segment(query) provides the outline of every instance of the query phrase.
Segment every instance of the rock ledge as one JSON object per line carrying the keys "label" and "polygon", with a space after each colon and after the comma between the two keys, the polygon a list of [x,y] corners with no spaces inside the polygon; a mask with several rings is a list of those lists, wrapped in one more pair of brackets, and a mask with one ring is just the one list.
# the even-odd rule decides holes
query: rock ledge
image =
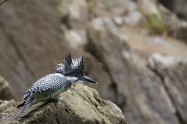
{"label": "rock ledge", "polygon": [[[98,94],[95,90],[86,86],[82,84],[78,84],[66,92],[61,94],[61,100],[57,103],[49,103],[45,105],[41,106],[37,104],[37,105],[31,107],[30,111],[26,118],[21,123],[28,124],[32,123],[37,124],[44,124],[42,123],[49,124],[63,124],[61,123],[68,124],[121,124],[126,124],[125,118],[122,113],[121,111],[116,105],[109,101],[101,99]],[[0,122],[4,123],[5,124],[16,124],[20,123],[17,120],[17,116],[20,110],[19,110],[15,107],[17,103],[13,100],[9,101],[1,101],[0,104],[0,111],[2,112],[0,116]]]}

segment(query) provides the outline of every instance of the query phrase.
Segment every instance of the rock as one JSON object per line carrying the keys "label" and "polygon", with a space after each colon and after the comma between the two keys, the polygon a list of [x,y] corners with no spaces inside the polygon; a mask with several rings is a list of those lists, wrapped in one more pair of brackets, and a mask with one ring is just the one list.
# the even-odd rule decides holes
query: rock
{"label": "rock", "polygon": [[[122,44],[127,45],[128,37],[120,32],[117,28],[112,20],[113,19],[107,18],[97,18],[99,19],[95,19],[89,24],[87,30],[88,28],[88,35],[90,39],[91,37],[91,41],[95,36],[96,39],[108,37],[106,36],[108,35],[112,35],[110,36],[114,38],[110,39],[116,41],[114,40],[116,40],[120,42]],[[103,33],[103,34],[99,34],[101,31],[101,33],[104,31],[104,30],[108,32],[108,34],[107,33],[105,34]],[[90,46],[91,48],[92,42],[91,44],[87,44],[89,45],[88,47]],[[97,42],[98,41],[94,41],[99,44],[99,41]],[[109,39],[111,38],[107,38]]]}
{"label": "rock", "polygon": [[[8,78],[10,84],[13,88],[13,92],[16,99],[21,99],[21,94],[27,90],[36,80],[45,75],[53,72],[57,64],[61,62],[64,56],[68,53],[70,53],[74,56],[85,56],[87,53],[83,46],[87,44],[87,33],[84,29],[88,21],[87,18],[87,4],[86,0],[75,0],[77,1],[69,0],[47,0],[41,1],[35,0],[22,2],[18,0],[9,2],[0,7],[0,23],[3,23],[0,26],[0,56],[1,60],[0,65],[0,72],[7,80]],[[98,81],[102,81],[106,82],[106,85],[111,84],[108,78],[109,76],[103,71],[103,67],[99,66],[97,71],[102,73],[103,79],[95,74],[94,77],[97,77]],[[97,65],[97,61],[98,60],[94,60],[95,64]],[[102,96],[107,96],[105,95],[101,92]],[[72,29],[69,29],[68,26],[69,25]],[[65,23],[66,21],[71,24]],[[98,65],[102,65],[100,62]]]}
{"label": "rock", "polygon": [[2,77],[0,75],[0,99],[3,100],[9,100],[14,98],[13,92],[11,87],[7,81]]}
{"label": "rock", "polygon": [[[162,33],[160,34],[167,32],[168,32],[167,25],[164,23],[163,18],[160,11],[158,7],[157,0],[140,0],[139,2],[138,0],[140,10],[144,16],[146,20],[145,25],[147,25],[149,29],[151,32],[152,33]],[[149,9],[149,11],[146,10]]]}
{"label": "rock", "polygon": [[163,0],[159,0],[160,4],[161,3],[166,7],[171,10],[174,10],[175,2],[177,0],[169,0],[171,1]]}
{"label": "rock", "polygon": [[[102,123],[109,124],[126,124],[125,118],[124,117],[121,111],[116,105],[109,101],[100,98],[97,92],[93,89],[81,84],[78,84],[66,92],[61,94],[61,100],[57,103],[50,103],[41,107],[36,109],[33,106],[31,109],[32,112],[23,120],[22,119],[23,123],[28,124],[32,123],[37,124],[52,124],[61,123],[72,124],[76,123],[77,124],[104,124]],[[16,119],[18,117],[16,117],[19,111],[14,107],[11,108],[4,111],[3,111],[2,115],[6,114],[8,116],[3,116],[0,121],[4,123],[2,124],[16,124],[18,123]],[[6,101],[2,102],[5,103]]]}
{"label": "rock", "polygon": [[152,55],[149,59],[149,63],[150,67],[154,69],[155,68],[160,69],[164,69],[162,70],[167,69],[171,69],[169,68],[174,67],[178,65],[178,66],[182,65],[180,66],[184,66],[187,61],[187,58],[180,57],[168,56],[163,56],[158,53],[156,53]]}
{"label": "rock", "polygon": [[85,62],[86,69],[85,71],[86,75],[89,75],[99,83],[98,85],[91,85],[90,83],[90,86],[96,89],[97,89],[97,90],[102,98],[108,99],[112,101],[115,101],[116,96],[115,91],[116,93],[115,88],[111,87],[112,85],[111,79],[105,68],[103,64],[91,55],[86,53],[85,58],[86,64]]}
{"label": "rock", "polygon": [[169,0],[171,1],[163,0],[159,0],[161,3],[173,12],[179,16],[179,18],[187,20],[187,13],[186,15],[187,9],[187,2],[184,0]]}
{"label": "rock", "polygon": [[168,31],[171,35],[172,36],[175,38],[179,39],[186,43],[187,43],[187,42],[186,38],[187,39],[186,35],[187,31],[187,22],[178,18],[175,14],[164,7],[165,6],[160,5],[159,8],[160,11],[162,15],[164,24],[167,26],[168,30]]}
{"label": "rock", "polygon": [[174,0],[173,5],[174,10],[173,11],[182,19],[183,19],[187,20],[187,13],[186,15],[187,9],[187,1],[183,0]]}
{"label": "rock", "polygon": [[113,18],[114,23],[118,26],[122,26],[124,22],[122,17],[119,17],[117,16]]}
{"label": "rock", "polygon": [[150,44],[155,45],[155,44],[160,45],[166,48],[172,48],[172,45],[167,42],[169,41],[165,41],[163,38],[159,37],[157,37],[153,39],[150,41]]}
{"label": "rock", "polygon": [[[139,7],[141,11],[145,16],[149,16],[149,17],[153,15],[157,16],[156,17],[156,18],[161,19],[161,17],[162,19],[161,14],[159,10],[157,5],[157,1],[155,0],[140,0],[139,2],[138,0]],[[146,10],[149,8],[149,11]]]}
{"label": "rock", "polygon": [[79,50],[81,47],[83,49],[86,43],[86,36],[85,31],[81,30],[83,31],[68,30],[66,30],[64,34],[65,36],[65,40],[68,45],[69,43],[69,46],[73,49]]}
{"label": "rock", "polygon": [[110,0],[87,0],[88,6],[89,18],[92,18],[90,19],[97,17],[108,17],[121,16],[125,14],[129,8],[135,7],[131,4],[127,4],[131,2],[132,4],[131,0],[116,0],[118,1]]}
{"label": "rock", "polygon": [[136,26],[140,24],[144,19],[144,17],[140,11],[138,7],[138,5],[135,1],[127,0],[125,2],[127,10],[127,14],[125,15],[124,20],[125,24],[132,26]]}
{"label": "rock", "polygon": [[158,54],[153,54],[149,59],[149,66],[160,76],[163,81],[163,84],[169,95],[176,109],[176,113],[177,113],[180,119],[184,124],[187,123],[187,96],[184,94],[187,94],[187,72],[186,73],[187,67],[187,57],[181,57],[167,56],[163,56],[157,53]]}
{"label": "rock", "polygon": [[74,28],[76,29],[83,28],[85,23],[88,21],[87,4],[86,0],[75,0],[77,1],[71,0],[61,0],[58,6],[58,9],[61,14],[62,25],[63,24],[64,24],[69,28],[71,29]]}
{"label": "rock", "polygon": [[4,100],[6,101],[0,100],[0,110],[1,116],[0,116],[2,119],[3,117],[2,116],[4,115],[2,114],[6,114],[1,112],[3,112],[11,108],[11,110],[13,106],[14,108],[16,106],[16,102],[13,100],[8,101]]}
{"label": "rock", "polygon": [[[186,72],[185,61],[180,65],[183,58],[177,60],[166,57],[156,57],[151,61],[147,61],[151,54],[157,51],[165,55],[187,56],[186,48],[184,44],[165,35],[155,39],[155,35],[147,35],[147,30],[143,29],[139,23],[146,20],[145,24],[150,24],[150,28],[158,30],[159,33],[165,34],[167,33],[186,41],[186,22],[178,19],[176,15],[158,4],[155,0],[144,0],[148,4],[142,3],[143,9],[141,14],[139,6],[142,0],[137,5],[137,0],[55,0],[45,0],[41,1],[35,0],[25,0],[25,2],[19,0],[7,2],[0,7],[0,72],[10,83],[13,88],[16,99],[21,98],[21,94],[25,91],[39,78],[53,71],[57,63],[61,62],[65,54],[70,53],[74,56],[84,56],[86,60],[86,74],[94,78],[100,84],[92,86],[97,88],[102,97],[115,102],[121,109],[125,115],[129,123],[136,124],[186,124],[186,81]],[[96,97],[97,93],[88,93],[86,88],[83,86],[81,91],[79,86],[78,91],[81,95],[74,91],[68,91],[62,95],[64,99],[58,104],[51,103],[36,110],[33,105],[31,112],[24,121],[27,123],[69,123],[121,123],[116,120],[123,120],[121,112],[118,108],[114,107],[117,112],[110,108],[111,113],[107,109],[114,104]],[[14,123],[19,110],[14,107],[18,103],[5,101],[0,101],[3,106],[9,105],[6,107],[1,107],[0,122]],[[107,119],[115,117],[114,120]],[[152,66],[148,65],[152,63]]]}
{"label": "rock", "polygon": [[[186,43],[187,41],[186,33],[187,29],[187,22],[178,18],[176,14],[172,11],[168,9],[164,6],[163,5],[158,3],[158,1],[154,0],[141,0],[137,3],[139,3],[139,7],[141,12],[144,16],[145,17],[144,24],[149,27],[149,28],[152,32],[153,33],[169,34],[170,35],[181,40]],[[174,2],[173,4],[175,4],[175,0],[170,0],[172,1],[167,1],[168,3],[170,2]],[[149,11],[147,11],[147,8],[149,8]],[[164,1],[166,0],[162,0]]]}
{"label": "rock", "polygon": [[172,36],[181,40],[187,44],[187,35],[186,37],[187,29],[187,22],[179,20],[175,22],[179,24],[178,25],[174,25],[175,29],[174,28],[172,35],[174,35]]}
{"label": "rock", "polygon": [[127,16],[125,16],[124,20],[126,24],[131,26],[135,26],[141,23],[143,19],[143,15],[138,11],[132,11],[134,12],[130,12]]}
{"label": "rock", "polygon": [[129,123],[138,124],[180,124],[178,117],[175,115],[176,109],[166,91],[159,76],[146,66],[145,62],[141,58],[136,56],[131,50],[126,42],[121,42],[116,34],[120,32],[109,19],[103,18],[105,19],[101,19],[93,20],[88,27],[88,33],[89,41],[88,48],[92,54],[96,56],[107,68],[109,74],[114,84],[113,85],[116,89],[117,93],[116,94],[116,102],[118,106],[122,109]]}
{"label": "rock", "polygon": [[[121,1],[121,6],[124,6],[120,8],[124,8],[123,9],[121,13],[119,11],[118,14],[115,14],[111,15],[113,19],[115,24],[120,27],[121,27],[125,24],[124,23],[130,26],[136,26],[140,24],[143,20],[143,16],[141,12],[139,10],[137,6],[137,2],[136,4],[135,1],[128,0],[124,0],[122,3]],[[120,2],[118,1],[119,2],[118,5]],[[119,4],[118,6],[120,6]],[[116,16],[117,15],[119,16]]]}
{"label": "rock", "polygon": [[127,0],[124,1],[126,6],[125,5],[125,9],[126,7],[129,12],[133,12],[137,10],[138,8],[137,1]]}
{"label": "rock", "polygon": [[61,62],[63,56],[71,51],[74,52],[66,44],[64,41],[64,36],[62,31],[60,27],[61,26],[60,22],[61,14],[58,10],[59,0],[46,0],[42,1],[34,0],[30,1],[28,0],[24,2],[19,0],[17,1],[13,1],[7,2],[0,7],[0,23],[3,25],[0,25],[0,56],[1,60],[0,65],[0,73],[5,77],[3,78],[8,79],[11,86],[14,87],[14,94],[17,100],[21,98],[21,94],[27,90],[38,78],[44,75],[53,71],[57,63]]}

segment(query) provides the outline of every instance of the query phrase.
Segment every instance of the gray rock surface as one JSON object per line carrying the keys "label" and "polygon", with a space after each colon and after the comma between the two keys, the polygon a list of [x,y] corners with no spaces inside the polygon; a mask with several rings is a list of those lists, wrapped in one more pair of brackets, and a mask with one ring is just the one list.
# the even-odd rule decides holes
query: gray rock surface
{"label": "gray rock surface", "polygon": [[171,1],[163,0],[158,0],[169,9],[175,13],[182,19],[183,19],[187,20],[187,12],[186,14],[187,10],[187,1],[185,0],[169,0]]}
{"label": "gray rock surface", "polygon": [[88,30],[90,42],[88,47],[93,54],[101,61],[106,65],[114,84],[116,87],[116,102],[123,110],[126,116],[129,123],[138,124],[145,124],[143,123],[150,124],[178,124],[180,123],[178,119],[175,114],[176,114],[176,109],[173,104],[165,89],[159,76],[151,70],[144,64],[140,64],[142,60],[133,54],[126,42],[121,42],[117,36],[115,32],[119,32],[119,30],[115,28],[111,20],[103,19],[97,19],[90,23]]}
{"label": "gray rock surface", "polygon": [[[16,97],[16,100],[21,98],[21,94],[29,88],[36,80],[45,75],[52,72],[57,64],[61,62],[65,54],[70,53],[74,56],[85,56],[86,74],[95,79],[99,84],[90,86],[97,89],[101,97],[108,99],[114,102],[121,108],[129,123],[136,124],[186,124],[186,80],[186,62],[182,62],[187,56],[187,46],[185,45],[187,33],[186,22],[179,19],[175,14],[159,4],[157,0],[139,0],[144,2],[138,4],[137,0],[67,0],[31,0],[16,0],[7,2],[0,7],[0,74],[9,82],[12,87],[13,93]],[[156,59],[151,57],[155,52],[165,56]],[[55,111],[55,105],[51,103],[46,111]],[[179,55],[181,58],[179,62],[173,62]],[[153,43],[149,42],[158,37],[161,38],[161,42],[156,39]],[[157,30],[159,34],[155,35],[154,30]],[[150,30],[153,30],[152,34],[150,36]],[[181,40],[173,39],[172,36]],[[167,55],[173,56],[168,58]],[[166,2],[173,2],[174,0]],[[30,116],[32,119],[32,112]]]}
{"label": "gray rock surface", "polygon": [[182,20],[176,16],[177,15],[164,7],[165,6],[159,5],[159,9],[162,15],[164,24],[166,25],[168,29],[168,33],[171,33],[171,37],[172,36],[179,39],[184,42],[187,43],[187,42],[186,38],[187,39],[186,35],[187,31],[187,22],[183,20]]}
{"label": "gray rock surface", "polygon": [[60,27],[60,14],[57,9],[58,0],[50,1],[52,0],[46,0],[42,2],[35,0],[31,1],[27,0],[23,2],[22,0],[17,0],[15,1],[9,1],[4,4],[0,7],[0,36],[1,40],[0,45],[0,59],[1,57],[0,67],[2,76],[6,78],[14,89],[14,93],[17,98],[21,98],[21,94],[25,91],[32,85],[32,83],[45,74],[51,72],[59,61],[60,63],[63,58],[62,57],[71,49],[63,43],[62,31]]}
{"label": "gray rock surface", "polygon": [[14,98],[13,91],[11,87],[7,81],[2,77],[0,75],[0,100],[9,100]]}
{"label": "gray rock surface", "polygon": [[[61,94],[61,100],[57,103],[49,103],[41,107],[32,107],[30,112],[25,119],[21,121],[22,123],[27,124],[32,124],[30,123],[39,124],[54,124],[58,123],[73,124],[104,124],[127,124],[124,116],[121,111],[116,105],[109,101],[100,98],[97,91],[93,89],[81,84],[78,84],[66,92]],[[14,107],[16,103],[14,102],[16,101],[1,101],[0,103],[0,107],[1,115],[0,122],[4,124],[18,124],[17,117],[19,110]]]}
{"label": "gray rock surface", "polygon": [[169,56],[165,57],[159,54],[154,54],[154,55],[150,57],[149,62],[150,67],[161,77],[163,84],[169,95],[176,109],[176,113],[181,117],[181,122],[185,124],[186,122],[187,124],[187,95],[186,97],[187,91],[187,71],[186,73],[187,67],[187,58],[183,58],[179,57]]}

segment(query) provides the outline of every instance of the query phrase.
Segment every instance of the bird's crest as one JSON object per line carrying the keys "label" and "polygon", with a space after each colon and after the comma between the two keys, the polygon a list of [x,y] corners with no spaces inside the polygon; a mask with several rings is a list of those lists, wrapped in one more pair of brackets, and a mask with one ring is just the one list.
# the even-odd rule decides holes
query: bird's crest
{"label": "bird's crest", "polygon": [[57,66],[56,72],[58,73],[62,73],[64,75],[73,75],[80,76],[78,75],[82,76],[84,73],[84,61],[83,57],[79,57],[79,58],[72,59],[70,54],[69,54],[65,56],[64,59],[63,63],[58,64],[59,66],[58,68]]}

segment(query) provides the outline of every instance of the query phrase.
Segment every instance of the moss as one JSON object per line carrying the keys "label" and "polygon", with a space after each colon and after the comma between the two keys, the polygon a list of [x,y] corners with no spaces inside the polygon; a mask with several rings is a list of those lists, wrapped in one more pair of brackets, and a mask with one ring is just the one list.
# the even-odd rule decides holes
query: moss
{"label": "moss", "polygon": [[148,19],[148,26],[151,31],[151,33],[157,33],[161,34],[166,33],[168,32],[168,28],[165,23],[164,23],[162,19],[160,19],[156,16],[155,15],[151,15]]}

